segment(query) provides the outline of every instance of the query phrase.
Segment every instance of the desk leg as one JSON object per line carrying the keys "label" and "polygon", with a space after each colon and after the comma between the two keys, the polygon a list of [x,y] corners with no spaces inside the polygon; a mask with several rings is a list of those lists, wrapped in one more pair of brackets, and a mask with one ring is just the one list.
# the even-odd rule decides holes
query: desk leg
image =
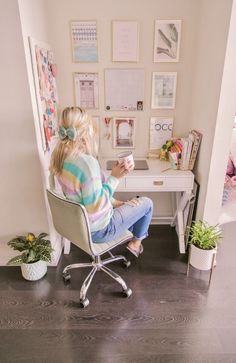
{"label": "desk leg", "polygon": [[71,243],[68,239],[64,238],[63,237],[63,242],[64,254],[69,254],[70,252],[71,247]]}
{"label": "desk leg", "polygon": [[186,252],[185,241],[185,233],[184,220],[182,211],[179,211],[177,214],[177,218],[176,227],[178,228],[176,228],[178,236],[179,244],[179,251],[182,255],[183,254]]}
{"label": "desk leg", "polygon": [[[176,225],[177,220],[178,208],[182,193],[181,195],[181,192],[176,192],[174,193],[175,195],[175,210],[173,218],[171,222],[171,227],[175,227]],[[172,202],[173,204],[173,199]]]}
{"label": "desk leg", "polygon": [[187,192],[183,192],[181,196],[178,201],[176,212],[174,219],[176,226],[176,231],[178,235],[179,243],[179,252],[181,253],[185,253],[186,251],[185,238],[185,230],[186,224],[184,218],[184,211],[188,202],[189,202],[192,196],[192,193]]}
{"label": "desk leg", "polygon": [[171,192],[171,197],[172,213],[173,217],[170,223],[171,227],[175,227],[176,214],[178,202],[180,196],[178,195],[182,193],[175,192]]}

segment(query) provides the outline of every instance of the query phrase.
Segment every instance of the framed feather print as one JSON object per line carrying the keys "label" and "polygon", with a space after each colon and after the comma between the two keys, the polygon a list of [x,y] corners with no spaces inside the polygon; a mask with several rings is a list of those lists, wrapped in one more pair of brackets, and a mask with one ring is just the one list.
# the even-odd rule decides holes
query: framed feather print
{"label": "framed feather print", "polygon": [[180,37],[181,39],[181,20],[156,20],[155,23],[154,49],[154,62],[179,62]]}

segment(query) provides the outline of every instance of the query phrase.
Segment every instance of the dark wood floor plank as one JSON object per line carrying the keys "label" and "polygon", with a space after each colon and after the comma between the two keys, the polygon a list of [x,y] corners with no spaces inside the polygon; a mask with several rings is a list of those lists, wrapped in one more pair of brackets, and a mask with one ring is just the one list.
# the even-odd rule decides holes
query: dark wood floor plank
{"label": "dark wood floor plank", "polygon": [[[236,252],[236,248],[233,242],[231,252],[223,246],[218,250],[217,267],[214,272],[210,289],[208,285],[209,272],[201,272],[191,268],[189,279],[186,275],[186,263],[187,257],[179,254],[175,231],[168,226],[152,226],[149,238],[144,243],[145,251],[139,260],[132,258],[132,266],[127,270],[117,264],[110,265],[117,273],[121,274],[133,291],[133,295],[128,299],[121,296],[121,290],[118,284],[102,273],[97,274],[88,292],[90,303],[87,309],[79,309],[79,288],[88,271],[82,270],[73,271],[70,285],[64,285],[61,275],[64,266],[70,263],[88,261],[88,256],[74,246],[70,255],[63,256],[57,268],[50,267],[46,276],[38,282],[29,282],[22,279],[19,267],[0,267],[0,363],[7,363],[55,363],[72,363],[76,362],[109,363],[236,363],[236,283],[234,260],[231,255]],[[119,246],[115,252],[129,254],[124,246]]]}
{"label": "dark wood floor plank", "polygon": [[[80,330],[40,330],[26,330],[15,332],[15,337],[20,345],[25,348],[22,353],[29,359],[33,349],[35,356],[41,354],[42,346],[46,353],[54,349],[62,354],[64,350],[72,352],[76,356],[85,355],[90,356],[90,351],[91,347],[96,352],[102,352],[109,355],[119,356],[121,352],[123,356],[135,353],[137,355],[147,352],[152,355],[157,353],[160,354],[167,354],[171,352],[175,354],[196,354],[202,351],[206,354],[222,354],[223,350],[216,334],[211,330],[203,330],[198,333],[185,330],[180,331],[176,330],[158,330],[144,329],[138,331],[126,329],[119,329],[115,329],[99,330],[94,329]],[[11,339],[11,332],[7,331],[2,331],[1,338],[3,355],[12,354],[13,359],[17,358],[11,352],[11,348],[9,342]],[[39,340],[42,343],[38,345]]]}

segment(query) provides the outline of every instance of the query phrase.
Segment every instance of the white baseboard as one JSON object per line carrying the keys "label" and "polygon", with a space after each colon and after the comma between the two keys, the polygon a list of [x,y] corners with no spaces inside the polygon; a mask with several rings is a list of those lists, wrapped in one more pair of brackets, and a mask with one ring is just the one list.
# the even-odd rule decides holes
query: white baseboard
{"label": "white baseboard", "polygon": [[173,216],[162,216],[160,217],[153,217],[151,221],[151,225],[170,225],[173,219]]}

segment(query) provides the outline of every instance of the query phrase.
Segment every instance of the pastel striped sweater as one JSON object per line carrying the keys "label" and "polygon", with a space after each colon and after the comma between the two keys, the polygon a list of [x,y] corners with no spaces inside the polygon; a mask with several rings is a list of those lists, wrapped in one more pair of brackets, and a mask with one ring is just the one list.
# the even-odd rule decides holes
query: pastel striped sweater
{"label": "pastel striped sweater", "polygon": [[108,224],[113,213],[113,208],[111,203],[113,194],[120,180],[110,175],[104,183],[102,180],[101,170],[97,159],[89,155],[75,153],[64,161],[62,173],[58,176],[58,180],[62,188],[63,193],[68,200],[78,202],[85,206],[86,210],[87,210],[91,229],[92,232],[97,231],[103,228]]}

